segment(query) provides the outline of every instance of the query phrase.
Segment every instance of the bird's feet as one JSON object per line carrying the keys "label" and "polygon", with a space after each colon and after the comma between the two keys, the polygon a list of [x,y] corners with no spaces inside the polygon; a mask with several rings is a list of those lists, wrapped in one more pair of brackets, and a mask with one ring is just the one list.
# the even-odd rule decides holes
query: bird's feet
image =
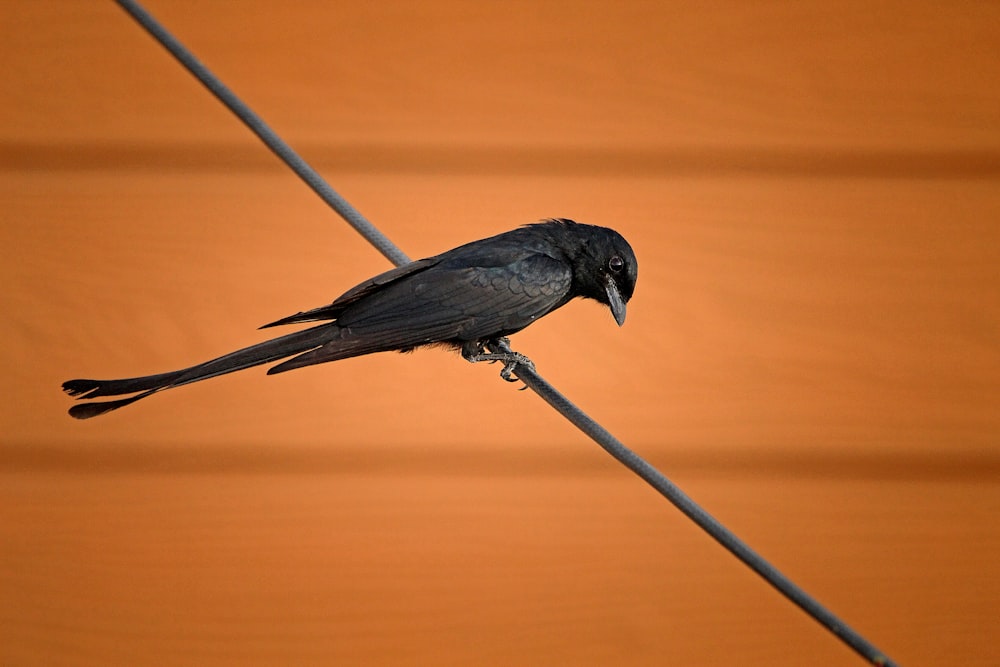
{"label": "bird's feet", "polygon": [[500,361],[504,364],[499,376],[509,382],[515,382],[519,380],[512,375],[519,364],[533,371],[535,367],[532,361],[527,356],[510,350],[508,338],[504,337],[495,340],[479,341],[474,341],[464,344],[462,348],[462,356],[471,363],[484,362],[494,363]]}

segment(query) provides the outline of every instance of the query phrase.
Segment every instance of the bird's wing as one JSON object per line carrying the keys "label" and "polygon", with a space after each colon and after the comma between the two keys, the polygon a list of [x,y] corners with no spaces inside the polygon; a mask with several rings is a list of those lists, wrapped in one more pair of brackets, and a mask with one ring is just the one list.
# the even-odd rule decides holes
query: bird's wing
{"label": "bird's wing", "polygon": [[568,300],[573,274],[565,263],[543,254],[523,255],[504,266],[460,266],[443,264],[387,285],[342,311],[336,320],[342,334],[323,346],[282,363],[268,372],[282,372],[293,368],[380,351],[410,348],[431,343],[451,341],[472,341],[497,337],[518,331]]}
{"label": "bird's wing", "polygon": [[406,337],[427,342],[456,339],[475,340],[517,331],[562,303],[569,291],[572,278],[570,269],[564,263],[545,255],[531,254],[502,266],[441,266],[390,286],[343,313],[337,324],[357,335],[387,331],[405,332]]}
{"label": "bird's wing", "polygon": [[435,257],[420,260],[392,269],[376,276],[350,289],[331,303],[311,310],[300,312],[261,326],[260,329],[289,324],[336,319],[344,309],[375,291],[391,283],[427,269],[437,264],[440,258]]}

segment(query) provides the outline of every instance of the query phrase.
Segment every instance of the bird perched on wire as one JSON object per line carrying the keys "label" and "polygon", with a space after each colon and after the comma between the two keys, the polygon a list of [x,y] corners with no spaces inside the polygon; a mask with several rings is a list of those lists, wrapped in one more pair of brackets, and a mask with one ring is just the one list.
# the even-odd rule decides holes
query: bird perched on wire
{"label": "bird perched on wire", "polygon": [[330,304],[283,318],[262,327],[322,321],[319,325],[269,340],[185,369],[141,377],[112,380],[73,379],[62,384],[68,394],[84,399],[133,394],[127,398],[78,404],[70,409],[71,417],[87,419],[130,404],[160,391],[290,357],[267,371],[270,375],[306,366],[384,351],[409,351],[421,346],[442,344],[455,348],[469,361],[500,361],[505,364],[501,374],[507,381],[518,364],[532,364],[528,358],[507,348],[501,341],[576,297],[590,298],[607,305],[620,327],[625,321],[627,301],[632,297],[638,273],[634,251],[621,235],[611,229],[552,218],[454,248],[436,256],[412,262],[376,276],[352,288]]}

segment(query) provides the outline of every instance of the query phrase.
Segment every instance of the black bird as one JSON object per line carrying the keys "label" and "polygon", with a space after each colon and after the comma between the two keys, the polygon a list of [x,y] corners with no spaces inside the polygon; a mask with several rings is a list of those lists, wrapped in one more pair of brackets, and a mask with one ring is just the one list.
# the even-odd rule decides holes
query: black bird
{"label": "black bird", "polygon": [[637,280],[637,261],[629,244],[615,230],[553,218],[460,246],[440,255],[416,261],[381,274],[354,287],[328,305],[289,316],[261,327],[330,320],[320,325],[272,339],[185,369],[155,375],[115,380],[74,379],[62,384],[68,394],[85,399],[131,394],[129,398],[75,405],[68,413],[82,420],[128,405],[156,392],[290,357],[267,371],[269,375],[309,365],[385,351],[408,351],[424,345],[444,344],[458,349],[468,361],[504,361],[504,379],[509,379],[515,364],[530,364],[530,360],[517,353],[496,351],[499,342],[576,297],[592,298],[608,306],[620,327]]}

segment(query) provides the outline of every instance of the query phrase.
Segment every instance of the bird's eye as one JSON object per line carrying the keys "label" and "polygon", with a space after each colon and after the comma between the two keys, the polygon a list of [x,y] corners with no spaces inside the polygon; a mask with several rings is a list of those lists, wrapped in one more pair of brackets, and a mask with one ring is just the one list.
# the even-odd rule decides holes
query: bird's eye
{"label": "bird's eye", "polygon": [[612,272],[617,273],[621,272],[624,267],[624,263],[623,259],[619,256],[615,255],[616,256],[611,257],[608,263],[608,267]]}

